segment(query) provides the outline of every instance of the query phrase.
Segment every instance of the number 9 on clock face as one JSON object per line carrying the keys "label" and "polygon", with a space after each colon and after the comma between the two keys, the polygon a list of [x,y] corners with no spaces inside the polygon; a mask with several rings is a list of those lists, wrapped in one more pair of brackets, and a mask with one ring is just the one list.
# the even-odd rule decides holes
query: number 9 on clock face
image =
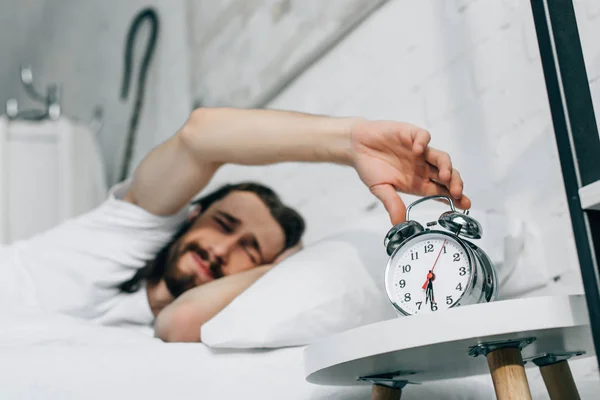
{"label": "number 9 on clock face", "polygon": [[459,305],[462,298],[471,287],[472,275],[472,264],[471,255],[464,245],[453,237],[442,232],[431,232],[415,236],[396,250],[389,260],[385,278],[385,284],[388,295],[395,307],[404,315],[412,315],[440,311]]}

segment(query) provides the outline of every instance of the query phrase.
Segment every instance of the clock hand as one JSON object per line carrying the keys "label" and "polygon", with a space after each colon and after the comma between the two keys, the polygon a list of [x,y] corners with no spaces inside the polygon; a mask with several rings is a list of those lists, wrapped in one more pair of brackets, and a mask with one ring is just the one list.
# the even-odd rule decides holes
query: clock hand
{"label": "clock hand", "polygon": [[433,304],[435,303],[434,292],[433,286],[433,282],[435,278],[434,278],[432,279],[431,279],[429,284],[430,288],[430,304],[433,312]]}
{"label": "clock hand", "polygon": [[435,279],[435,274],[433,274],[432,270],[430,270],[427,275],[426,281],[422,287],[422,289],[427,289],[430,281],[434,279]]}
{"label": "clock hand", "polygon": [[433,274],[433,270],[434,270],[436,265],[438,261],[442,251],[444,248],[447,239],[445,239],[437,256],[432,268],[429,272],[426,280],[422,287],[424,290],[428,284],[429,281],[435,279],[435,274]]}
{"label": "clock hand", "polygon": [[[431,270],[432,274],[434,270],[438,261],[442,251],[443,251],[445,244],[447,240],[448,239],[445,239],[437,256],[433,266]],[[435,279],[434,277],[433,279]]]}

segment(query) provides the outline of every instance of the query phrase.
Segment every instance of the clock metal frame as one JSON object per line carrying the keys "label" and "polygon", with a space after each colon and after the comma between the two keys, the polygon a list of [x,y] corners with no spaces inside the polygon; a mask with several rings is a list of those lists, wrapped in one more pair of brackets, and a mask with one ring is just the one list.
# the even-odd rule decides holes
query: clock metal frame
{"label": "clock metal frame", "polygon": [[[460,235],[470,238],[481,238],[481,227],[477,221],[466,212],[464,214],[457,212],[451,199],[445,196],[430,196],[418,200],[410,205],[407,209],[406,216],[407,221],[395,226],[387,233],[384,242],[389,257],[385,271],[385,288],[388,299],[400,315],[405,316],[415,315],[403,309],[402,304],[397,301],[392,282],[389,277],[396,263],[396,256],[401,250],[418,241],[426,240],[426,236],[437,235],[447,236],[452,239],[462,247],[467,257],[470,270],[470,277],[466,287],[459,299],[452,304],[449,308],[494,301],[498,292],[498,282],[496,270],[489,256],[480,248],[468,240],[460,237]],[[425,228],[417,222],[409,219],[410,210],[417,204],[430,199],[443,199],[447,201],[452,211],[443,213],[440,218],[440,226],[449,230],[442,230]],[[457,228],[456,233],[447,228]]]}

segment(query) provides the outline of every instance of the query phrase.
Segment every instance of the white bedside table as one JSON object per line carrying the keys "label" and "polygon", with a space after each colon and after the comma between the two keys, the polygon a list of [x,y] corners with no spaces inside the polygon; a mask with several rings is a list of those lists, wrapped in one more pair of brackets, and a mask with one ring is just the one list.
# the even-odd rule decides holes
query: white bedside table
{"label": "white bedside table", "polygon": [[567,361],[569,357],[582,357],[595,355],[584,295],[566,296],[528,298],[453,308],[444,312],[397,318],[361,327],[332,336],[308,346],[305,351],[305,373],[307,381],[317,384],[346,385],[373,384],[372,399],[399,399],[405,384],[491,373],[497,399],[530,399],[531,395],[526,376],[524,366],[539,366],[545,383],[552,399],[579,399]]}

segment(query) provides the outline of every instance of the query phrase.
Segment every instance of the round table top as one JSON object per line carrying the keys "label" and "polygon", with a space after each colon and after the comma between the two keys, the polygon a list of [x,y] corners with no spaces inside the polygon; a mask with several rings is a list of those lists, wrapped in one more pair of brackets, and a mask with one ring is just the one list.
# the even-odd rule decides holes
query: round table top
{"label": "round table top", "polygon": [[[360,377],[394,373],[394,378],[416,382],[469,376],[490,373],[485,355],[474,356],[469,354],[472,348],[484,343],[512,340],[534,339],[532,343],[525,345],[521,351],[524,359],[546,353],[585,352],[583,356],[591,356],[595,354],[584,295],[572,295],[529,298],[510,300],[452,308],[443,312],[401,317],[364,326],[334,335],[305,348],[304,363],[306,380],[315,384],[338,385],[358,385],[362,383]],[[532,362],[525,366],[535,366]]]}

